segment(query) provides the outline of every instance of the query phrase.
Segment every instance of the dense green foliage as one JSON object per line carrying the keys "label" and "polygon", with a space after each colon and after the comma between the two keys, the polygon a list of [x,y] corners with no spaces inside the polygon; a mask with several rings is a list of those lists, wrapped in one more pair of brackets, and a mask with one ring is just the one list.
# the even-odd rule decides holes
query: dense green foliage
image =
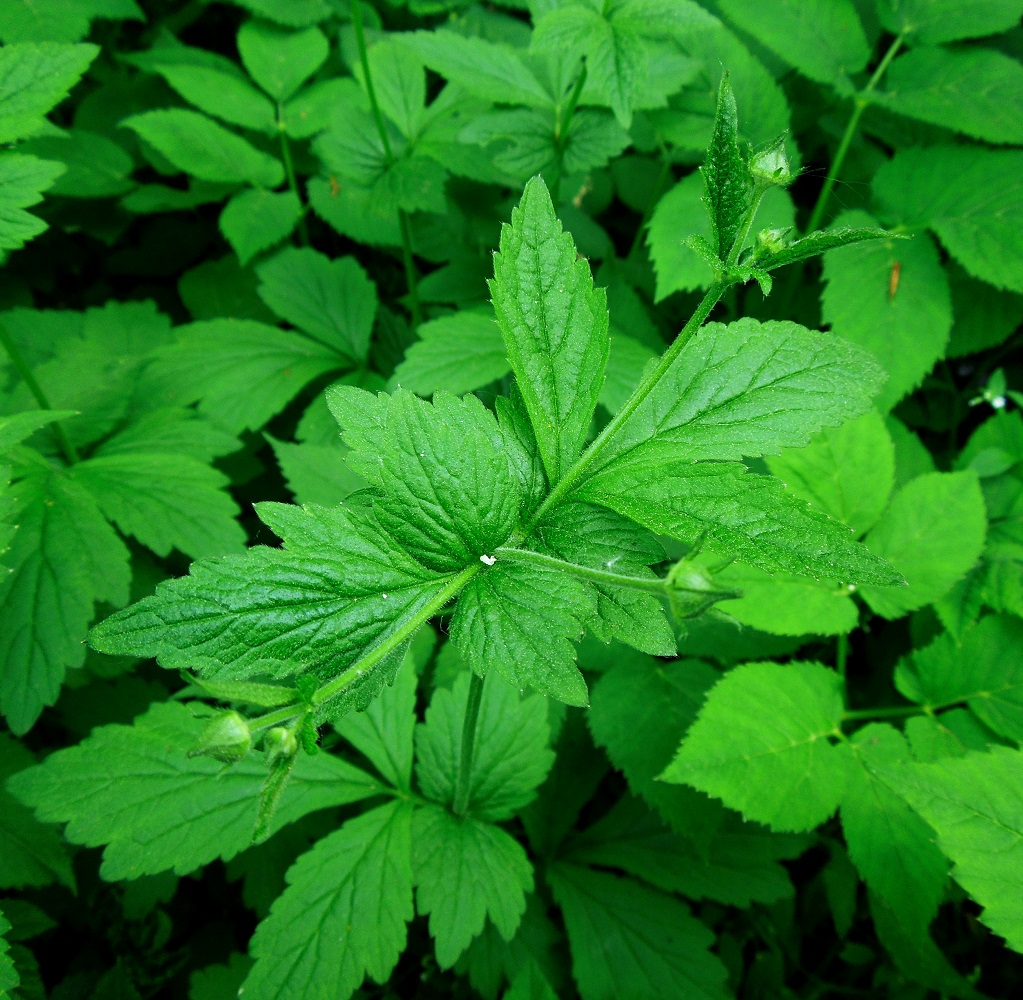
{"label": "dense green foliage", "polygon": [[6,0],[0,7],[0,744],[0,997],[339,1000],[352,996],[610,1000],[1009,997],[1023,988],[1023,399],[1016,355],[1023,310],[1023,0],[700,0]]}

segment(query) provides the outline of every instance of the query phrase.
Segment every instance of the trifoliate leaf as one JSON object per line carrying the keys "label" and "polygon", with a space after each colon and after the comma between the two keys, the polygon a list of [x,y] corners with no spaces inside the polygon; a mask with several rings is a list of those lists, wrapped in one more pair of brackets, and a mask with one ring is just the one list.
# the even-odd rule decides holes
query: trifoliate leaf
{"label": "trifoliate leaf", "polygon": [[284,180],[284,170],[279,160],[263,152],[206,116],[194,111],[183,109],[164,109],[145,112],[125,119],[121,124],[131,129],[179,170],[205,181],[247,183],[260,187],[274,188]]}
{"label": "trifoliate leaf", "polygon": [[720,799],[743,815],[780,831],[808,831],[823,822],[836,810],[850,776],[851,762],[848,746],[829,742],[839,738],[843,709],[841,680],[837,674],[816,663],[752,663],[733,668],[708,694],[706,703],[662,778],[671,782],[685,782]]}
{"label": "trifoliate leaf", "polygon": [[0,706],[13,733],[22,734],[32,726],[44,707],[55,703],[66,669],[82,665],[85,656],[84,637],[94,612],[94,602],[103,601],[120,607],[128,599],[129,552],[104,518],[92,496],[66,472],[34,472],[10,488],[15,510],[11,519],[19,526],[9,550],[3,556],[4,565],[12,570],[0,582],[0,607],[5,625],[0,632]]}
{"label": "trifoliate leaf", "polygon": [[[65,837],[73,843],[105,847],[101,875],[108,880],[132,879],[173,868],[177,874],[186,874],[219,857],[227,859],[251,845],[260,792],[268,768],[257,754],[228,767],[208,757],[189,756],[187,752],[196,742],[206,721],[192,716],[187,707],[177,702],[156,703],[131,726],[111,725],[100,728],[79,745],[51,754],[43,764],[21,772],[10,781],[10,788],[21,801],[35,808],[38,817],[50,822],[66,822]],[[380,785],[367,774],[328,753],[300,757],[271,824],[275,831],[311,811],[361,800],[379,793]]]}
{"label": "trifoliate leaf", "polygon": [[418,340],[409,347],[403,360],[395,370],[394,383],[420,395],[428,396],[439,390],[461,394],[479,389],[507,374],[510,368],[501,331],[492,317],[484,313],[464,310],[421,324],[417,330]]}
{"label": "trifoliate leaf", "polygon": [[587,262],[578,260],[571,235],[563,232],[544,182],[538,177],[528,183],[518,207],[512,212],[512,223],[502,228],[501,251],[495,258],[495,278],[489,285],[509,358],[528,410],[549,478],[555,484],[575,460],[585,440],[604,377],[609,348],[606,296],[602,289],[594,289]]}
{"label": "trifoliate leaf", "polygon": [[406,944],[406,924],[413,916],[411,849],[411,806],[397,802],[384,805],[346,822],[341,828],[323,838],[287,872],[288,887],[273,906],[270,914],[257,928],[250,947],[256,962],[240,993],[275,1000],[297,1000],[314,997],[350,997],[367,975],[382,983],[389,977]]}
{"label": "trifoliate leaf", "polygon": [[9,0],[0,12],[0,39],[7,43],[24,42],[77,42],[88,34],[92,22],[96,19],[126,19],[145,21],[145,15],[134,0]]}
{"label": "trifoliate leaf", "polygon": [[1023,664],[1018,655],[1023,639],[1023,625],[1018,618],[1007,615],[987,616],[966,632],[960,645],[948,632],[900,663],[895,674],[896,685],[906,697],[925,706],[929,712],[965,701],[980,720],[998,734],[1017,741],[1023,741]]}
{"label": "trifoliate leaf", "polygon": [[42,193],[54,185],[56,180],[66,169],[63,164],[17,153],[0,153],[0,252],[19,249],[26,243],[47,229],[47,223],[24,210],[42,201]]}
{"label": "trifoliate leaf", "polygon": [[482,929],[488,917],[506,942],[513,938],[526,907],[526,896],[533,888],[532,867],[522,846],[501,828],[475,819],[455,816],[435,805],[416,811],[413,821],[413,865],[418,912],[429,915],[430,932],[435,941],[437,961],[441,968],[450,968]]}
{"label": "trifoliate leaf", "polygon": [[358,362],[365,362],[377,307],[376,287],[353,256],[332,260],[313,249],[288,247],[258,267],[260,297],[278,315],[321,342]]}
{"label": "trifoliate leaf", "polygon": [[360,658],[380,644],[400,637],[446,583],[405,554],[366,514],[340,507],[296,507],[280,504],[260,504],[256,512],[285,542],[284,549],[253,547],[245,556],[201,561],[192,565],[190,575],[160,584],[156,594],[105,620],[93,631],[90,642],[99,650],[122,655],[159,656],[171,668],[196,663],[198,673],[224,679],[245,679],[267,673],[266,661],[279,661],[270,672],[280,676],[312,673],[323,679],[345,674],[348,682],[330,709],[333,713],[364,705],[393,675],[399,664],[388,657],[365,669],[354,666]]}
{"label": "trifoliate leaf", "polygon": [[310,27],[300,31],[288,31],[259,20],[249,20],[240,28],[237,41],[242,63],[251,76],[275,102],[283,103],[295,93],[304,81],[320,67],[326,59],[329,51],[327,39],[318,28]]}
{"label": "trifoliate leaf", "polygon": [[907,225],[932,228],[948,251],[970,274],[997,287],[1023,293],[1023,244],[1019,233],[1023,232],[1023,151],[993,151],[979,146],[933,145],[902,150],[876,172],[872,189],[889,211],[889,216]]}
{"label": "trifoliate leaf", "polygon": [[330,371],[342,371],[350,366],[349,360],[336,352],[305,337],[251,320],[216,319],[175,328],[175,343],[158,351],[148,374],[151,383],[162,396],[179,406],[199,401],[201,411],[230,432],[259,428],[278,412],[311,380]]}
{"label": "trifoliate leaf", "polygon": [[[555,759],[549,748],[550,735],[547,718],[547,703],[543,697],[533,694],[521,697],[515,689],[494,675],[485,680],[478,722],[478,736],[472,763],[468,815],[495,822],[508,819],[534,799]],[[442,805],[449,805],[453,799],[460,757],[462,724],[469,687],[469,673],[462,672],[451,690],[438,687],[427,710],[425,723],[416,728],[417,778],[425,796]]]}
{"label": "trifoliate leaf", "polygon": [[[884,413],[922,380],[942,354],[952,323],[951,301],[947,280],[932,243],[923,233],[911,241],[879,240],[831,251],[824,258],[825,288],[822,299],[822,316],[831,326],[832,332],[871,352],[889,376],[876,403]],[[846,225],[868,225],[874,220],[864,213],[846,213],[837,220]]]}
{"label": "trifoliate leaf", "polygon": [[865,539],[871,550],[885,559],[906,578],[908,587],[880,589],[864,587],[863,596],[874,611],[887,618],[895,618],[939,599],[975,564],[982,552],[987,525],[984,501],[975,472],[967,471],[952,473],[929,473],[912,480],[895,494],[887,510]]}
{"label": "trifoliate leaf", "polygon": [[255,189],[249,189],[236,195],[228,202],[220,216],[219,224],[222,233],[235,251],[243,265],[248,263],[254,256],[284,240],[290,235],[302,213],[302,207],[296,195],[289,191],[276,193]]}
{"label": "trifoliate leaf", "polygon": [[896,59],[887,72],[884,92],[874,94],[873,99],[892,111],[994,143],[1023,144],[1023,123],[1015,111],[1023,100],[1023,67],[1018,60],[996,50],[983,48],[953,49],[942,47],[920,47]]}
{"label": "trifoliate leaf", "polygon": [[994,745],[987,753],[969,752],[963,757],[930,764],[892,765],[877,767],[878,777],[905,799],[936,831],[938,846],[954,863],[952,875],[984,908],[980,919],[1016,951],[1023,951],[1023,899],[1020,858],[1023,843],[1023,752]]}
{"label": "trifoliate leaf", "polygon": [[709,951],[714,939],[710,929],[690,915],[688,908],[676,898],[632,880],[560,862],[549,869],[547,878],[565,919],[572,954],[574,975],[583,1000],[640,1000],[674,1000],[681,995],[694,1000],[724,1000],[728,995],[725,966]]}
{"label": "trifoliate leaf", "polygon": [[815,82],[834,85],[841,79],[862,69],[871,55],[854,0],[780,0],[763,10],[739,0],[723,0],[721,7],[728,18]]}
{"label": "trifoliate leaf", "polygon": [[842,825],[851,859],[873,893],[877,894],[907,928],[919,933],[924,932],[936,913],[947,882],[947,862],[934,844],[931,829],[875,774],[875,769],[909,762],[911,758],[905,738],[890,725],[870,724],[854,734],[850,743],[856,767],[851,768],[841,807]]}
{"label": "trifoliate leaf", "polygon": [[594,612],[592,598],[581,581],[559,571],[533,565],[503,561],[499,556],[497,564],[486,568],[471,579],[460,595],[451,623],[450,636],[475,672],[482,676],[494,670],[517,689],[530,688],[571,705],[587,705],[586,684],[576,665],[576,651],[571,642],[581,637],[585,623]]}

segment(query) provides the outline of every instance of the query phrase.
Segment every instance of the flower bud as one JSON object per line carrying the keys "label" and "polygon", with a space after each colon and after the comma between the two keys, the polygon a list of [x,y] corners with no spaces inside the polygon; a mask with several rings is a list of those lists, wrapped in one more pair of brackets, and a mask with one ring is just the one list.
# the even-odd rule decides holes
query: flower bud
{"label": "flower bud", "polygon": [[756,239],[754,258],[760,260],[767,256],[773,255],[780,252],[788,247],[787,230],[783,229],[766,229],[759,232]]}
{"label": "flower bud", "polygon": [[235,763],[244,758],[252,747],[252,740],[247,721],[236,711],[227,711],[212,718],[207,722],[196,743],[188,753],[188,757],[209,756],[225,763]]}
{"label": "flower bud", "polygon": [[793,178],[784,145],[784,135],[766,149],[753,155],[750,160],[749,169],[754,182],[762,187],[766,187],[778,185],[783,186],[791,182]]}
{"label": "flower bud", "polygon": [[275,727],[268,731],[264,740],[264,751],[267,763],[272,766],[277,762],[283,759],[293,758],[297,754],[298,744],[295,736],[289,729],[282,727]]}

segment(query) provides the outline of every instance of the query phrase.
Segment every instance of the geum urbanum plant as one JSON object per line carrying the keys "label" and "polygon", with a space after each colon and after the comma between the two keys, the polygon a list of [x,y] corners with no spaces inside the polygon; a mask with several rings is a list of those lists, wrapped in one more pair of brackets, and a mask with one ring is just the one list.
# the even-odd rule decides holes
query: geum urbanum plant
{"label": "geum urbanum plant", "polygon": [[[437,855],[417,860],[420,911],[429,913],[441,963],[449,966],[490,918],[507,939],[515,933],[533,880],[523,848],[494,824],[525,804],[551,764],[545,756],[519,792],[503,793],[494,776],[520,766],[504,752],[544,720],[514,701],[514,689],[531,689],[574,706],[588,703],[573,644],[586,631],[665,657],[677,652],[664,607],[681,620],[735,594],[717,585],[705,561],[680,560],[662,577],[649,568],[666,560],[656,534],[767,570],[856,585],[899,586],[901,575],[855,540],[850,529],[788,493],[780,480],[748,470],[742,461],[805,445],[816,432],[864,412],[886,376],[867,353],[836,337],[787,322],[704,323],[728,287],[754,279],[768,292],[771,270],[844,244],[885,235],[878,229],[836,229],[791,241],[777,230],[750,236],[764,191],[790,180],[781,139],[759,154],[740,146],[735,103],[726,77],[721,87],[711,146],[703,170],[713,238],[693,243],[713,264],[717,278],[678,337],[596,438],[586,445],[609,350],[607,302],[558,220],[543,179],[531,179],[502,236],[490,290],[516,384],[490,411],[477,397],[437,393],[429,403],[400,388],[390,395],[337,384],[327,398],[348,448],[347,463],[368,485],[335,507],[261,503],[257,513],[284,545],[195,563],[189,576],[161,583],[155,594],[107,618],[90,633],[94,648],[112,654],[157,657],[164,667],[189,671],[188,702],[157,705],[131,728],[110,727],[15,778],[11,787],[45,819],[67,821],[71,840],[108,845],[103,874],[112,880],[174,868],[180,873],[245,849],[258,812],[256,840],[310,810],[388,794],[396,801],[362,813],[302,858],[289,875],[290,887],[257,933],[247,996],[301,995],[302,983],[316,982],[316,995],[349,995],[367,974],[385,979],[399,956],[411,910],[411,824],[416,816],[416,844],[435,845]],[[419,790],[411,789],[414,674],[390,689],[416,632],[454,601],[449,634],[471,675],[434,699],[419,750]],[[448,897],[444,858],[473,872],[472,851],[502,855],[506,881],[483,888],[468,878],[461,896]],[[329,721],[374,763],[384,783],[331,754],[316,756],[318,725]],[[309,938],[333,928],[343,940],[326,982]],[[251,717],[202,705],[203,698],[265,712]],[[217,805],[196,805],[202,781],[216,789]],[[484,690],[484,677],[494,670],[513,686]],[[473,768],[481,705],[486,733]],[[189,741],[193,759],[165,751]],[[331,903],[318,888],[322,879],[337,890]],[[372,866],[362,884],[353,873]]]}

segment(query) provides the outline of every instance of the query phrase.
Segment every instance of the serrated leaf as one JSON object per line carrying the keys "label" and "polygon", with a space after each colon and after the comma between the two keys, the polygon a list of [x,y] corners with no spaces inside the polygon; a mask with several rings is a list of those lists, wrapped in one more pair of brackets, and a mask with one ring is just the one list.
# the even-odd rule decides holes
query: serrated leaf
{"label": "serrated leaf", "polygon": [[[876,402],[884,413],[922,380],[942,354],[952,325],[951,299],[947,281],[934,245],[922,234],[911,241],[879,240],[829,252],[824,257],[825,289],[822,298],[822,317],[831,327],[832,332],[871,352],[889,375]],[[864,213],[845,213],[838,222],[864,224],[874,221]]]}
{"label": "serrated leaf", "polygon": [[494,670],[517,689],[530,688],[571,705],[587,705],[586,683],[576,665],[576,652],[572,642],[582,636],[585,622],[593,612],[592,600],[581,581],[560,572],[532,565],[497,560],[497,564],[483,570],[471,579],[459,596],[450,630],[451,637],[474,671],[482,676]]}
{"label": "serrated leaf", "polygon": [[[406,923],[413,918],[411,848],[411,806],[397,802],[384,805],[346,822],[344,826],[320,840],[312,850],[301,856],[288,873],[288,886],[274,905],[269,916],[257,927],[250,949],[257,961],[240,992],[274,1000],[297,1000],[314,997],[350,997],[367,975],[380,982],[387,980],[406,944]],[[330,941],[329,949],[319,946]]]}
{"label": "serrated leaf", "polygon": [[377,308],[376,287],[353,256],[332,260],[313,249],[288,247],[256,268],[260,279],[259,295],[275,313],[316,339],[358,362],[365,362]]}
{"label": "serrated leaf", "polygon": [[137,452],[130,455],[105,455],[95,456],[77,464],[74,471],[75,478],[92,494],[103,513],[125,534],[132,535],[160,556],[167,556],[175,548],[193,558],[241,552],[246,540],[245,532],[235,519],[241,511],[225,491],[228,481],[222,474],[188,455]]}
{"label": "serrated leaf", "polygon": [[751,663],[732,669],[710,692],[698,718],[688,732],[676,756],[662,776],[664,780],[688,784],[717,797],[747,817],[779,831],[809,831],[830,817],[838,806],[850,775],[851,763],[849,747],[829,741],[839,738],[843,710],[842,687],[839,675],[816,663]]}
{"label": "serrated leaf", "polygon": [[815,82],[834,85],[842,78],[863,68],[871,55],[854,0],[778,0],[765,9],[754,7],[740,0],[722,0],[721,7],[728,18]]}
{"label": "serrated leaf", "polygon": [[81,666],[86,651],[82,642],[98,600],[118,606],[128,600],[129,552],[106,521],[89,493],[65,473],[36,472],[11,487],[15,521],[20,526],[2,561],[13,571],[0,581],[0,600],[5,626],[0,632],[0,705],[12,731],[18,735],[30,729],[44,707],[56,701],[66,668]]}
{"label": "serrated leaf", "polygon": [[284,240],[290,235],[302,214],[302,206],[297,196],[291,191],[277,193],[251,189],[239,193],[229,200],[220,217],[219,224],[221,231],[238,256],[240,262],[244,265],[258,254]]}
{"label": "serrated leaf", "polygon": [[40,429],[56,421],[62,420],[75,415],[74,411],[64,410],[37,410],[18,413],[7,416],[0,416],[0,451],[5,451],[20,443]]}
{"label": "serrated leaf", "polygon": [[413,865],[418,913],[429,915],[430,932],[434,939],[438,964],[445,969],[453,965],[490,919],[506,942],[513,938],[526,907],[526,896],[533,888],[532,867],[522,846],[501,828],[472,818],[458,817],[435,805],[416,810],[413,822]]}
{"label": "serrated leaf", "polygon": [[[371,503],[382,524],[422,563],[443,572],[475,564],[507,540],[516,526],[522,494],[506,444],[493,415],[474,396],[457,397],[437,392],[431,405],[401,388],[392,396],[375,396],[353,386],[337,385],[328,392],[328,404],[342,428],[342,435],[353,450],[347,464],[378,488]],[[358,421],[368,408],[375,408],[378,423],[368,439]]]}
{"label": "serrated leaf", "polygon": [[754,263],[765,270],[769,271],[785,265],[813,258],[828,251],[857,243],[881,239],[892,239],[892,234],[882,228],[870,226],[839,226],[823,231],[817,231],[786,244],[780,250],[765,246],[756,248],[753,259]]}
{"label": "serrated leaf", "polygon": [[861,593],[875,612],[891,620],[939,599],[975,564],[982,552],[987,526],[984,502],[975,472],[967,471],[954,473],[930,473],[917,477],[897,492],[882,517],[866,537],[866,543],[905,577],[908,587],[879,590],[868,585]]}
{"label": "serrated leaf", "polygon": [[691,916],[687,907],[676,898],[628,879],[560,862],[548,870],[548,880],[565,918],[572,954],[574,975],[583,1000],[674,1000],[681,995],[698,1000],[724,1000],[728,995],[725,966],[709,950],[715,938],[706,926]]}
{"label": "serrated leaf", "polygon": [[7,991],[17,988],[21,981],[20,977],[15,967],[12,957],[8,954],[10,946],[6,937],[11,928],[11,924],[4,916],[0,909],[0,995],[6,996]]}
{"label": "serrated leaf", "polygon": [[58,136],[44,136],[30,140],[18,147],[25,153],[36,154],[47,160],[63,163],[65,170],[50,189],[52,194],[75,198],[98,198],[124,194],[135,186],[129,175],[135,167],[131,157],[120,145],[105,136],[75,128]]}
{"label": "serrated leaf", "polygon": [[309,381],[328,372],[345,370],[350,362],[336,352],[305,337],[251,320],[215,319],[179,327],[174,331],[175,343],[157,351],[148,375],[151,382],[165,398],[179,406],[198,401],[204,414],[231,433],[259,428],[283,408]]}
{"label": "serrated leaf", "polygon": [[1023,67],[1018,60],[996,50],[983,48],[953,49],[942,47],[921,47],[910,51],[893,62],[887,72],[884,92],[874,93],[873,99],[889,110],[994,143],[1015,144],[1023,143],[1023,123],[1015,112],[1023,100]]}
{"label": "serrated leaf", "polygon": [[267,133],[275,130],[277,121],[274,104],[236,72],[226,72],[218,66],[157,64],[153,67],[178,94],[201,111],[234,125]]}
{"label": "serrated leaf", "polygon": [[1019,233],[1023,232],[1023,151],[994,151],[977,146],[933,145],[902,150],[876,173],[872,189],[894,218],[909,226],[925,226],[933,230],[947,250],[970,274],[997,287],[1023,293],[1023,244]]}
{"label": "serrated leaf", "polygon": [[931,764],[909,764],[877,767],[878,777],[905,799],[936,831],[938,846],[954,863],[952,875],[984,908],[980,919],[1017,951],[1023,951],[1023,913],[1020,857],[1023,844],[1023,753],[996,745],[987,753],[968,752],[964,757]]}
{"label": "serrated leaf", "polygon": [[[482,820],[497,822],[509,819],[535,798],[536,790],[543,782],[554,761],[554,755],[549,748],[550,733],[545,698],[534,694],[523,696],[499,677],[491,676],[485,680],[478,721],[479,735],[472,762],[468,814]],[[451,689],[439,688],[434,693],[423,724],[416,729],[416,774],[424,795],[443,806],[453,802],[461,744],[462,722],[469,689],[469,674],[462,671]]]}
{"label": "serrated leaf", "polygon": [[[9,44],[0,49],[0,143],[8,143],[38,133],[44,125],[44,116],[63,99],[84,74],[99,52],[98,46],[88,44],[68,45],[51,42]],[[0,15],[0,30],[8,42],[14,41],[4,29],[3,15]]]}
{"label": "serrated leaf", "polygon": [[850,744],[857,767],[851,768],[841,807],[842,825],[851,859],[873,893],[877,894],[911,933],[923,934],[937,911],[947,880],[947,862],[934,844],[931,829],[913,811],[878,778],[874,770],[911,761],[908,745],[900,733],[890,726],[876,723],[864,727],[852,736]]}
{"label": "serrated leaf", "polygon": [[955,0],[883,0],[878,5],[878,11],[882,24],[895,34],[906,34],[911,44],[933,44],[1000,33],[1017,26],[1023,13],[1023,4],[1018,0],[990,0],[976,4],[963,4]]}
{"label": "serrated leaf", "polygon": [[77,42],[88,34],[91,23],[96,19],[127,19],[145,21],[145,16],[134,0],[10,0],[0,12],[0,39],[8,43],[23,42]]}
{"label": "serrated leaf", "polygon": [[331,16],[334,12],[326,0],[230,0],[228,1],[272,22],[290,27],[304,27],[321,22]]}
{"label": "serrated leaf", "polygon": [[120,124],[130,129],[156,150],[180,171],[206,181],[249,183],[259,187],[276,188],[284,179],[284,170],[279,160],[265,153],[204,115],[187,109],[165,109],[149,111],[124,119]]}
{"label": "serrated leaf", "polygon": [[101,443],[93,454],[104,457],[159,453],[189,456],[206,464],[212,463],[214,459],[237,451],[241,446],[237,439],[214,425],[193,409],[169,408],[161,407],[135,417],[132,422]]}
{"label": "serrated leaf", "polygon": [[19,249],[26,243],[47,229],[47,223],[24,210],[42,201],[42,193],[51,187],[66,168],[63,164],[17,153],[1,153],[0,158],[0,252]]}
{"label": "serrated leaf", "polygon": [[282,473],[290,490],[299,504],[316,504],[329,506],[340,502],[368,485],[363,478],[350,470],[344,460],[344,450],[337,444],[327,446],[307,442],[295,443],[279,441],[267,435]]}
{"label": "serrated leaf", "polygon": [[705,188],[704,201],[711,223],[711,244],[716,250],[719,260],[724,262],[728,259],[752,201],[752,183],[748,167],[739,147],[737,106],[727,73],[721,80],[712,135],[705,162],[701,170]]}
{"label": "serrated leaf", "polygon": [[[229,859],[251,844],[261,786],[266,778],[266,766],[256,754],[228,767],[207,757],[187,756],[203,728],[205,720],[193,717],[186,706],[176,702],[157,703],[131,726],[111,725],[97,729],[80,745],[51,754],[43,764],[17,774],[8,787],[43,820],[68,823],[64,834],[71,842],[92,846],[105,845],[101,876],[110,881],[130,879],[171,869],[181,876],[219,857]],[[380,786],[368,775],[334,756],[323,754],[300,757],[271,826],[274,831],[316,809],[358,801],[379,793]]]}
{"label": "serrated leaf", "polygon": [[501,251],[495,258],[495,277],[489,285],[511,365],[531,419],[549,479],[555,484],[574,462],[586,438],[603,380],[609,349],[606,297],[603,289],[594,289],[587,262],[577,260],[571,235],[563,232],[544,182],[537,177],[528,183],[518,207],[513,211],[511,224],[502,227]]}
{"label": "serrated leaf", "polygon": [[251,76],[275,102],[282,103],[289,99],[298,89],[325,61],[329,51],[327,39],[317,27],[309,27],[299,31],[289,31],[258,20],[249,20],[242,25],[237,37],[238,49],[244,66]]}
{"label": "serrated leaf", "polygon": [[[285,541],[284,549],[253,548],[244,556],[194,562],[189,575],[160,584],[155,593],[95,627],[89,639],[95,648],[117,655],[158,656],[168,667],[195,665],[199,674],[225,679],[246,679],[267,673],[266,661],[279,661],[272,670],[278,677],[311,673],[323,679],[343,674],[375,646],[395,639],[437,594],[448,580],[424,568],[405,553],[367,515],[341,507],[296,507],[280,504],[260,504],[256,512]],[[335,713],[363,705],[390,680],[400,664],[387,657],[369,669],[359,669],[329,709]]]}
{"label": "serrated leaf", "polygon": [[906,697],[925,706],[928,713],[964,701],[982,722],[1000,735],[1018,741],[1023,741],[1023,664],[1017,654],[1023,642],[1023,625],[1018,618],[1007,615],[987,616],[967,631],[959,644],[948,632],[900,663],[895,674],[896,685]]}

